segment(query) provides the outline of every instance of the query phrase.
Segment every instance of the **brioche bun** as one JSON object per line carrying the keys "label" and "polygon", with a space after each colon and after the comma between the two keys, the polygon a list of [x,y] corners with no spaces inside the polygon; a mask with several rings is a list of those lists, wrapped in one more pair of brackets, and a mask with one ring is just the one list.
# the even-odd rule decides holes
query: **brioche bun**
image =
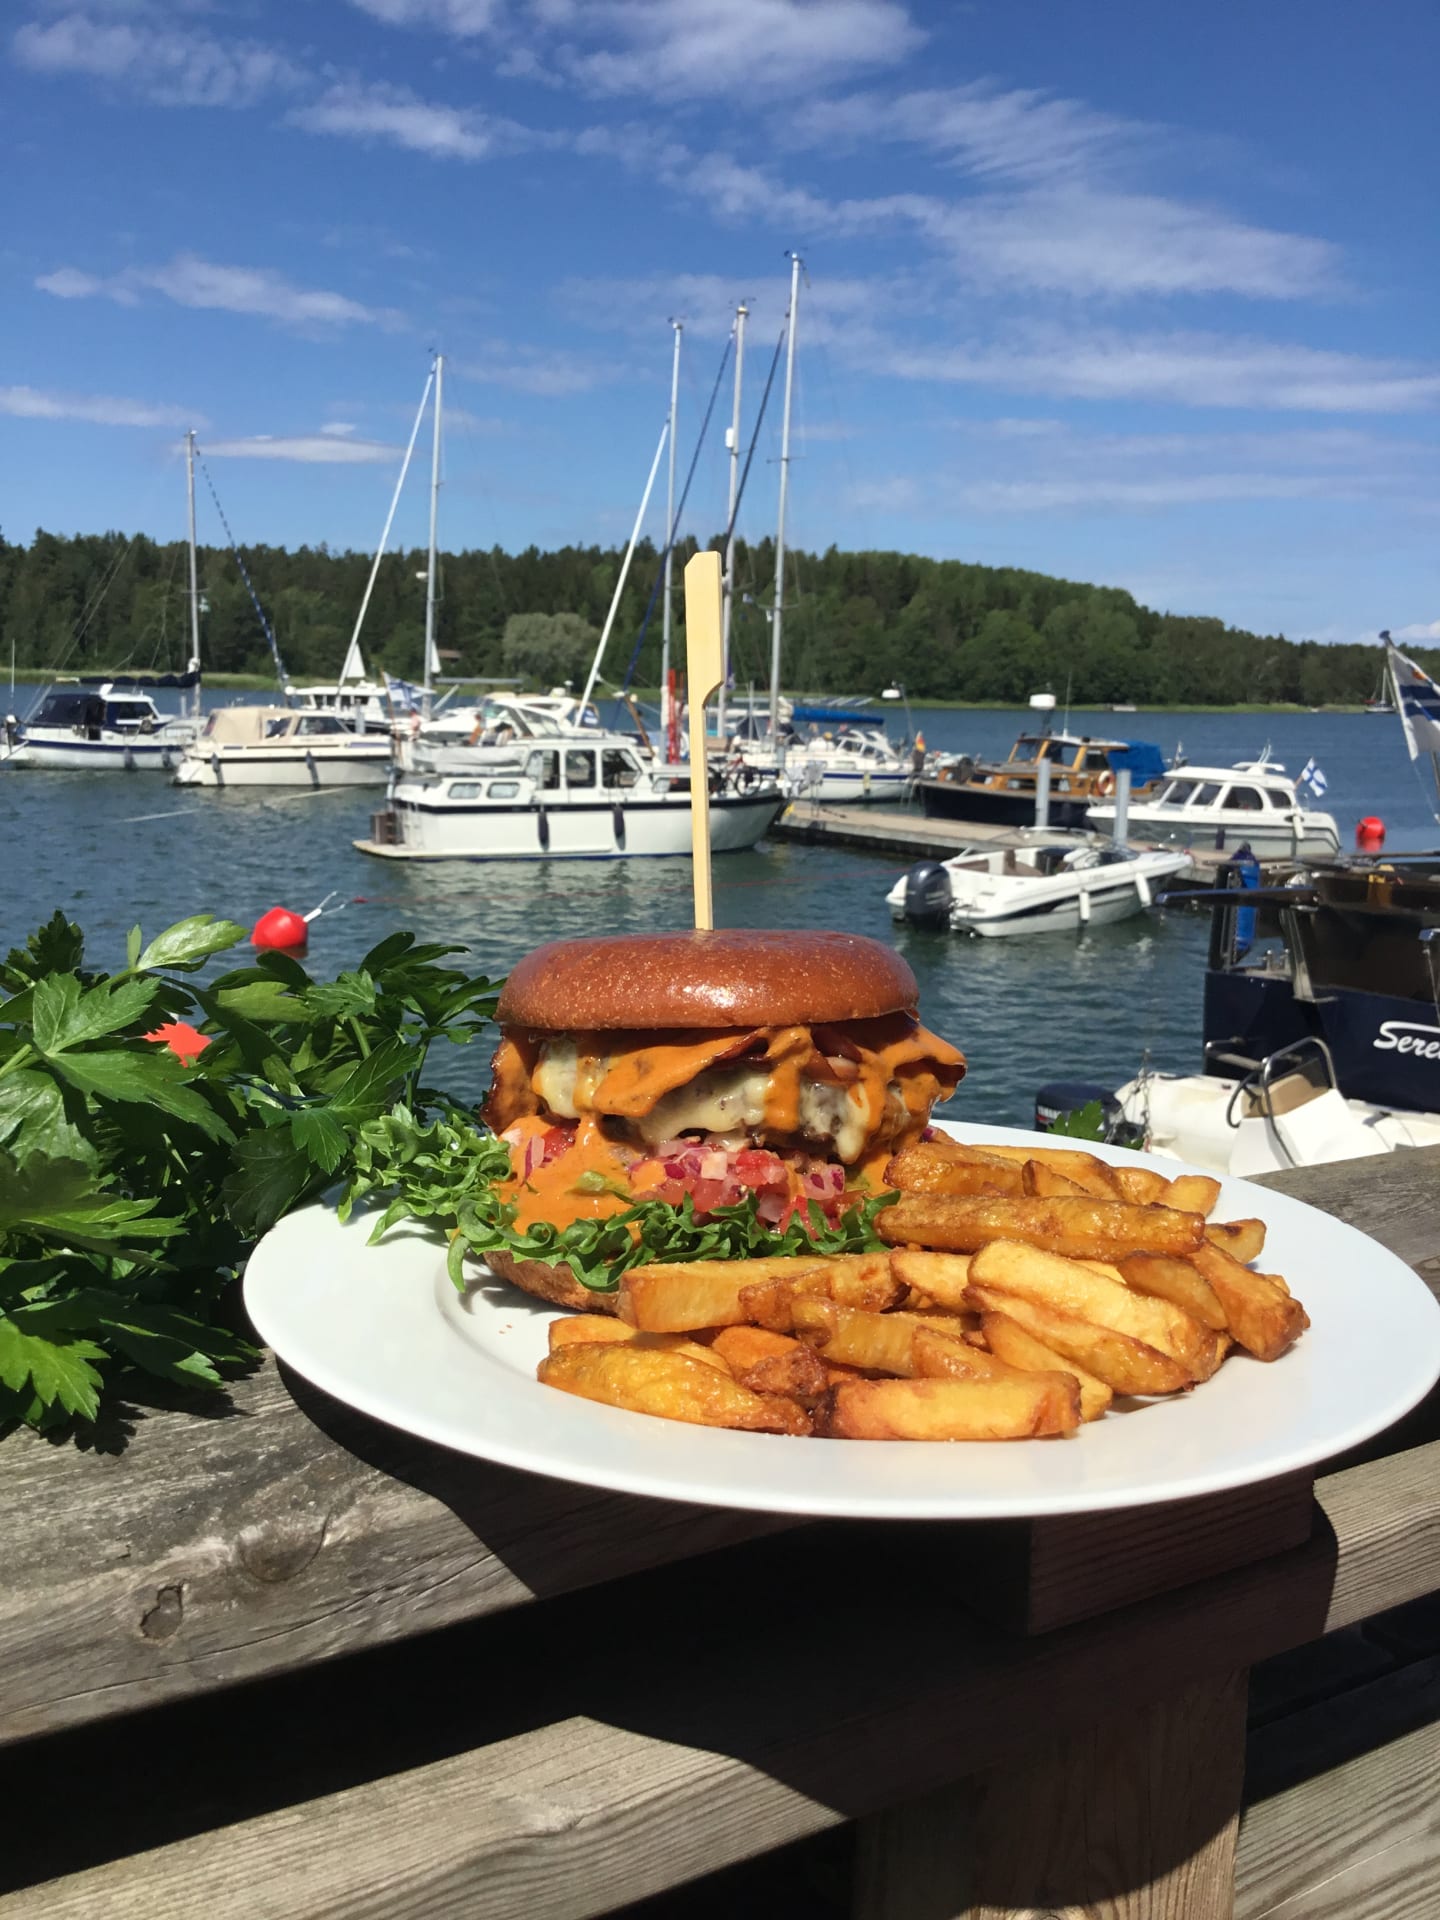
{"label": "brioche bun", "polygon": [[564,1262],[553,1264],[538,1260],[517,1258],[496,1248],[485,1255],[486,1264],[497,1277],[512,1283],[549,1304],[581,1312],[616,1314],[618,1295],[617,1291],[600,1292],[585,1287],[573,1277],[571,1268]]}
{"label": "brioche bun", "polygon": [[860,1021],[918,1009],[918,986],[909,965],[893,949],[876,940],[843,932],[735,930],[601,936],[553,942],[533,950],[514,967],[500,996],[496,1017],[502,1027],[557,1033],[652,1029],[719,1029]]}

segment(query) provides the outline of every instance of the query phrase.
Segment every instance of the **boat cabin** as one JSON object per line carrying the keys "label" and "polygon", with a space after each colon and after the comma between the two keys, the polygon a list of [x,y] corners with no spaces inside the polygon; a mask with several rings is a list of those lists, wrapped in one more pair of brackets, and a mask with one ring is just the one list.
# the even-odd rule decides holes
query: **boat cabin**
{"label": "boat cabin", "polygon": [[60,691],[50,693],[26,724],[27,730],[44,729],[67,731],[84,738],[99,740],[104,732],[143,734],[153,733],[163,722],[152,700],[142,695],[120,695],[86,691]]}
{"label": "boat cabin", "polygon": [[253,747],[268,746],[299,740],[354,738],[357,730],[355,724],[330,713],[258,706],[237,706],[217,708],[206,719],[201,738],[212,746],[233,747]]}
{"label": "boat cabin", "polygon": [[1293,787],[1287,782],[1196,768],[1171,779],[1148,800],[1149,806],[1208,812],[1215,810],[1251,813],[1293,812],[1297,803]]}
{"label": "boat cabin", "polygon": [[488,778],[449,778],[445,785],[445,798],[449,801],[513,801],[522,797],[522,783],[530,783],[536,800],[546,795],[570,798],[581,803],[590,797],[607,801],[642,784],[648,771],[636,751],[624,744],[548,746],[531,750],[519,771]]}
{"label": "boat cabin", "polygon": [[1048,761],[1052,769],[1052,792],[1105,792],[1113,783],[1115,774],[1124,766],[1131,771],[1133,790],[1145,789],[1164,774],[1164,760],[1158,748],[1146,743],[1048,732],[1019,735],[1007,760],[998,767],[979,765],[972,776],[976,783],[1003,790],[1034,792],[1040,761]]}

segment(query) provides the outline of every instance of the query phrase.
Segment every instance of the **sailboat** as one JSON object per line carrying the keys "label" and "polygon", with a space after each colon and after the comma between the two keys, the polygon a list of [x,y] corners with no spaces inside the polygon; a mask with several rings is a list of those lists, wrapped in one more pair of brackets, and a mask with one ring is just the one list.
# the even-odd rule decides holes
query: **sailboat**
{"label": "sailboat", "polygon": [[[1370,715],[1393,716],[1398,709],[1389,696],[1389,671],[1387,663],[1381,669],[1374,694],[1363,702],[1363,711]],[[1382,630],[1380,637],[1388,652],[1391,646],[1389,630]]]}
{"label": "sailboat", "polygon": [[[194,478],[194,431],[186,437],[188,510],[190,656],[184,673],[116,674],[56,677],[23,721],[12,712],[5,715],[0,742],[0,765],[68,771],[171,772],[199,727],[200,669]],[[185,691],[192,695],[190,715],[166,715],[157,706],[152,692],[161,688]]]}

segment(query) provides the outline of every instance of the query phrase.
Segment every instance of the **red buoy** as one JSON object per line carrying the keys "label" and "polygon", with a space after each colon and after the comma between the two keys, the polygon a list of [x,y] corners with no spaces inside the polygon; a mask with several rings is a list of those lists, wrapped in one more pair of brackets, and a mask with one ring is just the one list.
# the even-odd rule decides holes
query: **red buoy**
{"label": "red buoy", "polygon": [[1383,820],[1376,816],[1366,816],[1357,822],[1355,836],[1357,849],[1363,851],[1376,851],[1384,845],[1386,828]]}
{"label": "red buoy", "polygon": [[306,949],[308,941],[308,925],[303,917],[284,907],[276,906],[264,913],[256,923],[252,933],[252,946],[264,950],[299,951]]}

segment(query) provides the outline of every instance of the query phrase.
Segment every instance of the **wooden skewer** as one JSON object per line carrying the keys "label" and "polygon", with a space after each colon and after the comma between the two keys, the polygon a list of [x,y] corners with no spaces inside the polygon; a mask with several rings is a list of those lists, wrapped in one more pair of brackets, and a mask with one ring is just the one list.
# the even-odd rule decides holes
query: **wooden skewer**
{"label": "wooden skewer", "polygon": [[722,678],[722,620],[721,555],[716,551],[698,552],[686,565],[684,574],[689,732],[694,920],[697,930],[711,930],[714,924],[705,717],[706,702],[719,690]]}

